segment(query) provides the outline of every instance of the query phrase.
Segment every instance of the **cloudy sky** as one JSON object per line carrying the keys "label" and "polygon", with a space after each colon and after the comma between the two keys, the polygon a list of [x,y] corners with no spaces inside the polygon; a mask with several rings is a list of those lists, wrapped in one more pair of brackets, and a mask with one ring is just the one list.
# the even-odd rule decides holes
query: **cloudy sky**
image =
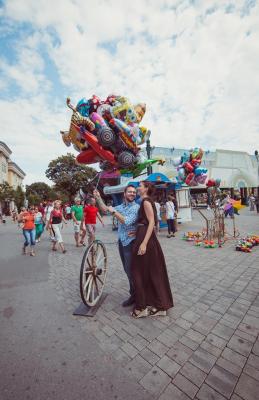
{"label": "cloudy sky", "polygon": [[64,102],[68,95],[75,104],[80,98],[96,94],[104,98],[111,93],[121,94],[128,97],[134,102],[145,102],[148,108],[142,124],[152,131],[152,145],[189,148],[196,145],[211,150],[218,148],[242,150],[252,153],[259,148],[259,6],[257,0],[132,0],[128,2],[121,0],[6,0],[0,2],[0,140],[4,141],[13,151],[12,159],[27,173],[26,183],[46,179],[44,173],[50,160],[68,152],[59,135],[60,129],[67,129],[71,114]]}

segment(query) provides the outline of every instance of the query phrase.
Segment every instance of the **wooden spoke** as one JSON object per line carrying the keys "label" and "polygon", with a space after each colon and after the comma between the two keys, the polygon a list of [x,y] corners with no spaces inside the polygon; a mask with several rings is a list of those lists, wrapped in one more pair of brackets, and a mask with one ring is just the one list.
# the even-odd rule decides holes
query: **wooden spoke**
{"label": "wooden spoke", "polygon": [[[97,304],[102,295],[106,279],[107,271],[107,255],[105,247],[103,243],[97,240],[88,246],[88,248],[86,249],[82,260],[80,274],[80,292],[82,300],[85,304],[91,307]],[[100,275],[97,275],[99,271]]]}

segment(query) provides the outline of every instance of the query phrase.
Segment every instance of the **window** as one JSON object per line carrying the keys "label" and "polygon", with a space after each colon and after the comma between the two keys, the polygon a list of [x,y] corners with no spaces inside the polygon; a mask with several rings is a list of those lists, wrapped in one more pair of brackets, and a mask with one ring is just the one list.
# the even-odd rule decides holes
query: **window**
{"label": "window", "polygon": [[6,163],[4,162],[2,162],[2,170],[5,174],[7,171]]}

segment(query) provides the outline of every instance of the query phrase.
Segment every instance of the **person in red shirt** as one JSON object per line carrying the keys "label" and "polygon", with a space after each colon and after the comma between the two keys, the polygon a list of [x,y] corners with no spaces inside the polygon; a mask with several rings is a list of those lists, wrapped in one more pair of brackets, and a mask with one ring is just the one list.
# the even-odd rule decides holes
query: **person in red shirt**
{"label": "person in red shirt", "polygon": [[[90,245],[95,239],[96,223],[96,219],[98,218],[104,227],[104,223],[102,218],[97,207],[96,206],[96,202],[95,198],[90,198],[89,202],[84,208],[84,218],[81,223],[82,236],[81,237],[81,242],[82,244],[87,231],[88,237],[88,244]],[[85,231],[83,228],[83,222],[85,225]]]}
{"label": "person in red shirt", "polygon": [[26,250],[29,245],[30,245],[30,254],[31,256],[35,256],[34,248],[35,244],[36,234],[35,225],[34,221],[35,217],[34,209],[31,205],[28,210],[24,210],[20,213],[18,218],[18,222],[22,222],[23,235],[24,235],[25,240],[23,248],[23,254],[26,254]]}

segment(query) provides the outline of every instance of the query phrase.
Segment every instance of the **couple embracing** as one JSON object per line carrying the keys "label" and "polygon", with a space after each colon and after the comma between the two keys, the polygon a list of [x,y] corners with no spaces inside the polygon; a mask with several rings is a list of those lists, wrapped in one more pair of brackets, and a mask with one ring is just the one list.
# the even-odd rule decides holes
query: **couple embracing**
{"label": "couple embracing", "polygon": [[154,203],[151,197],[154,187],[150,182],[142,181],[138,189],[141,200],[140,206],[135,202],[136,194],[136,189],[133,185],[129,185],[125,188],[123,204],[115,207],[107,207],[103,202],[98,191],[94,191],[94,194],[100,207],[103,211],[108,211],[118,219],[118,238],[119,252],[124,269],[129,281],[130,289],[130,297],[121,304],[125,307],[135,304],[133,311],[131,315],[136,318],[151,316],[164,316],[169,308],[173,307],[173,301],[164,256],[156,235],[155,230],[157,222],[157,215]]}

